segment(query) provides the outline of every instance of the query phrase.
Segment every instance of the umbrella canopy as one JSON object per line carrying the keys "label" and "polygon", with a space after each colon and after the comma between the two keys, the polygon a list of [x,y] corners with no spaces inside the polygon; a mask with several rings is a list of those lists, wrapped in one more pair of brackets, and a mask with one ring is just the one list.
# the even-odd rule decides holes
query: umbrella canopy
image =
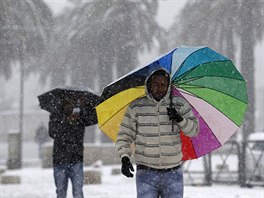
{"label": "umbrella canopy", "polygon": [[99,96],[91,89],[86,87],[68,86],[62,86],[53,89],[38,96],[39,103],[41,108],[51,113],[58,113],[62,111],[62,105],[65,100],[70,99],[76,102],[76,105],[83,107],[88,111],[94,112],[95,113],[91,113],[91,120],[95,120],[92,122],[96,122],[96,123],[92,123],[90,124],[95,124],[97,123],[96,115],[95,111],[93,111],[94,108],[98,102],[99,98]]}
{"label": "umbrella canopy", "polygon": [[116,141],[118,131],[125,112],[129,104],[134,100],[145,95],[145,79],[151,72],[159,68],[163,68],[170,72],[172,83],[172,96],[180,96],[186,99],[191,106],[194,113],[199,120],[200,134],[196,137],[191,138],[184,136],[181,132],[183,160],[193,159],[204,155],[218,148],[226,142],[235,132],[241,126],[245,112],[247,108],[247,100],[246,83],[244,79],[235,67],[232,61],[218,53],[207,47],[179,47],[159,58],[146,66],[134,70],[106,87],[103,92],[99,104],[96,108],[99,126],[103,132],[107,134],[113,141]]}

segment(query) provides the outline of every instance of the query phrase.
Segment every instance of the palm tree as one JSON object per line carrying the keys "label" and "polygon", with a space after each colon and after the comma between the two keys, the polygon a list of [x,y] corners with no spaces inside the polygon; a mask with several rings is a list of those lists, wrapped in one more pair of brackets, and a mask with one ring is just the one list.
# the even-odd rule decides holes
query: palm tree
{"label": "palm tree", "polygon": [[[115,78],[124,74],[133,68],[134,68],[137,63],[137,54],[146,47],[150,49],[152,45],[153,38],[159,38],[160,32],[162,31],[155,20],[155,16],[157,12],[158,5],[156,0],[148,1],[129,1],[107,0],[98,0],[84,3],[74,9],[71,15],[70,28],[68,39],[70,40],[71,52],[71,60],[75,63],[72,68],[80,67],[76,71],[81,71],[75,77],[82,80],[98,78],[100,77],[101,86],[112,81]],[[115,72],[116,76],[112,77]]]}
{"label": "palm tree", "polygon": [[209,46],[222,53],[226,55],[231,59],[234,60],[235,46],[235,41],[234,36],[236,35],[237,29],[235,25],[239,19],[238,11],[238,7],[237,0],[227,0],[223,1],[215,0],[206,0],[199,2],[188,2],[179,15],[176,19],[177,19],[172,27],[171,34],[170,38],[173,38],[170,40],[175,40],[181,42],[177,45],[204,45]]}
{"label": "palm tree", "polygon": [[98,85],[97,89],[102,89],[103,86],[119,76],[123,75],[133,68],[137,63],[137,57],[139,52],[146,48],[150,49],[152,47],[153,39],[160,41],[163,31],[158,25],[154,18],[157,13],[158,4],[156,0],[146,1],[129,1],[107,0],[98,0],[81,3],[81,2],[74,3],[75,7],[66,11],[56,18],[55,36],[56,40],[51,43],[49,53],[45,57],[42,66],[43,71],[42,76],[43,81],[51,74],[53,86],[66,83],[65,79],[70,77],[70,83],[76,85],[80,84],[92,87]]}
{"label": "palm tree", "polygon": [[3,75],[8,79],[11,75],[11,70],[10,65],[11,61],[17,60],[19,61],[28,59],[33,56],[38,56],[42,54],[49,39],[52,25],[52,17],[51,12],[44,2],[41,0],[40,1],[34,0],[23,0],[19,1],[13,0],[0,0],[0,47],[1,51],[0,58],[1,75]]}
{"label": "palm tree", "polygon": [[[71,37],[78,32],[76,32],[76,28],[77,24],[81,23],[77,15],[78,15],[82,6],[78,7],[80,2],[76,2],[76,7],[66,9],[65,11],[58,16],[54,18],[55,22],[54,29],[54,36],[49,44],[45,54],[41,61],[41,82],[44,84],[49,77],[51,77],[51,86],[54,87],[61,85],[67,84],[66,79],[70,79],[70,83],[75,85],[82,84],[87,85],[92,84],[91,78],[93,78],[95,72],[90,70],[93,70],[94,50],[90,48],[94,44],[91,33],[88,35],[90,39],[81,38],[77,42]],[[77,77],[79,73],[81,76]]]}
{"label": "palm tree", "polygon": [[68,24],[71,17],[72,9],[67,9],[64,13],[54,18],[54,23],[53,36],[51,37],[44,54],[41,59],[39,68],[40,72],[40,79],[41,83],[45,84],[49,76],[50,78],[52,87],[60,86],[61,85],[65,85],[67,76],[67,73],[70,73],[69,68],[70,62],[75,62],[72,59],[70,51],[73,49],[69,45],[68,37],[69,31],[68,33],[69,24]]}
{"label": "palm tree", "polygon": [[8,168],[20,168],[22,164],[21,159],[22,146],[23,122],[24,79],[24,62],[34,56],[38,56],[42,54],[50,34],[50,27],[52,24],[51,12],[42,0],[0,0],[0,51],[1,49],[0,58],[0,74],[7,78],[11,76],[11,70],[10,66],[12,61],[19,61],[21,66],[20,81],[20,98],[19,121],[19,126],[20,134],[17,146],[20,153],[16,153],[17,160],[8,162]]}
{"label": "palm tree", "polygon": [[204,0],[204,1],[192,3],[188,3],[182,11],[178,21],[181,20],[182,26],[181,30],[177,34],[179,40],[183,43],[190,45],[206,45],[214,48],[234,60],[235,46],[241,49],[241,70],[248,83],[249,99],[249,110],[247,115],[250,114],[250,121],[246,119],[244,128],[250,128],[250,131],[254,131],[254,77],[254,67],[252,66],[254,63],[254,48],[256,41],[262,39],[263,35],[263,14],[261,10],[264,4],[264,1],[253,0],[249,1],[245,0],[228,0],[224,1],[216,0]]}

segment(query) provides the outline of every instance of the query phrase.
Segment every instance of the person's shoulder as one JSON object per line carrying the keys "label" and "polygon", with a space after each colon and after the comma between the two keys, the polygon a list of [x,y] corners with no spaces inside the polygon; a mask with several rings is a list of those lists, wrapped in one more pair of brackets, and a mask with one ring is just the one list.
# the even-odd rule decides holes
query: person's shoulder
{"label": "person's shoulder", "polygon": [[149,100],[147,96],[143,96],[143,97],[138,98],[133,101],[130,103],[131,105],[135,104],[139,104],[145,102],[147,102]]}
{"label": "person's shoulder", "polygon": [[143,97],[138,98],[130,103],[129,107],[133,109],[133,108],[137,106],[141,106],[147,103],[149,99],[148,98],[147,96],[143,96]]}

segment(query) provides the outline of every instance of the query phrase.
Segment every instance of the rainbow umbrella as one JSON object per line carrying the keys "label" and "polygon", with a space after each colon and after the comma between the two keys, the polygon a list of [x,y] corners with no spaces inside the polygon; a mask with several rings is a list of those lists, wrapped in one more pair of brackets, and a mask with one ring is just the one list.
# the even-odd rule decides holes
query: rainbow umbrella
{"label": "rainbow umbrella", "polygon": [[179,47],[159,58],[146,66],[134,70],[107,86],[102,93],[100,102],[96,107],[99,127],[107,136],[115,142],[121,121],[129,104],[134,100],[145,95],[145,79],[151,72],[159,68],[163,68],[170,72],[172,83],[172,96],[181,96],[187,100],[190,104],[194,113],[199,121],[200,132],[198,136],[191,138],[184,136],[181,131],[183,160],[195,159],[208,153],[220,147],[238,130],[242,123],[245,112],[247,108],[247,101],[246,82],[234,65],[232,61],[207,47]]}

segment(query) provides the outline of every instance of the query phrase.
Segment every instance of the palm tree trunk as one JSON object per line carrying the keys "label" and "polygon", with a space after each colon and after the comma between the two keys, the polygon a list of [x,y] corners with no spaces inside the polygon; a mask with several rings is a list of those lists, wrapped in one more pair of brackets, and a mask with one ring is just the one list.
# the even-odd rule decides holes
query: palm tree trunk
{"label": "palm tree trunk", "polygon": [[243,0],[242,4],[241,15],[241,58],[241,67],[242,73],[244,77],[247,82],[248,100],[249,101],[247,112],[246,111],[243,127],[243,138],[241,158],[240,164],[241,164],[240,176],[241,186],[246,186],[246,163],[245,165],[246,159],[246,142],[249,134],[254,132],[255,126],[254,122],[255,120],[255,96],[254,73],[254,49],[255,41],[254,43],[253,23],[254,25],[253,16],[253,10],[255,2],[254,0]]}

